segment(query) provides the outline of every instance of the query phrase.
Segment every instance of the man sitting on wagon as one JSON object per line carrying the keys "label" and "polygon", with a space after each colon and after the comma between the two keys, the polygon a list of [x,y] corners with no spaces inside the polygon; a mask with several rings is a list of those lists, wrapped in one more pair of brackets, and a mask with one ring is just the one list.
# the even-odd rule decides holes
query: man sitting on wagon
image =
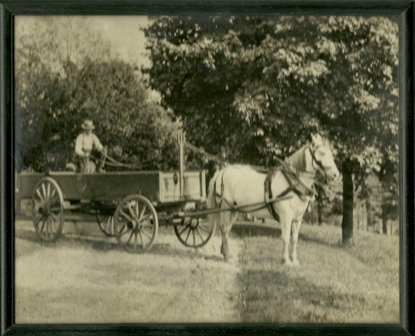
{"label": "man sitting on wagon", "polygon": [[95,173],[96,169],[96,164],[91,158],[91,153],[94,148],[104,155],[106,154],[106,149],[101,143],[96,135],[91,132],[95,128],[91,120],[85,120],[81,126],[83,131],[76,139],[75,149],[75,153],[77,157],[81,172],[90,174]]}

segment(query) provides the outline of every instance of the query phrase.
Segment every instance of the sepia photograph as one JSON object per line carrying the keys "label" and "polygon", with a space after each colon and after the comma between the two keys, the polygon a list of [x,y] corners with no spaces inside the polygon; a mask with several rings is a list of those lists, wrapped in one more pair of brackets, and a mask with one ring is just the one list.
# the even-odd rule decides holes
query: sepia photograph
{"label": "sepia photograph", "polygon": [[400,114],[399,16],[236,14],[125,16],[35,16],[14,16],[14,226],[13,283],[14,321],[18,325],[57,324],[191,323],[374,324],[399,324],[401,309],[400,288],[402,219],[399,215]]}

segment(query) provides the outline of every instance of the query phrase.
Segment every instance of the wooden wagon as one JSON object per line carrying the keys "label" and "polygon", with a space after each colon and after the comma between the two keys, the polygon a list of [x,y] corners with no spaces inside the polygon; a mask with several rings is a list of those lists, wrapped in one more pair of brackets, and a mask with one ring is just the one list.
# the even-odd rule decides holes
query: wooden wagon
{"label": "wooden wagon", "polygon": [[65,214],[69,212],[94,213],[100,228],[108,236],[115,236],[122,247],[131,252],[139,252],[148,251],[153,244],[157,235],[159,225],[172,225],[179,240],[186,246],[197,248],[206,244],[213,235],[216,225],[206,220],[204,211],[189,211],[203,208],[206,201],[205,171],[184,171],[183,156],[183,148],[181,145],[180,170],[174,171],[107,172],[94,174],[88,174],[69,172],[50,172],[46,175],[39,173],[19,173],[19,194],[22,199],[31,199],[33,223],[39,237],[45,241],[55,241],[61,234],[65,219]]}

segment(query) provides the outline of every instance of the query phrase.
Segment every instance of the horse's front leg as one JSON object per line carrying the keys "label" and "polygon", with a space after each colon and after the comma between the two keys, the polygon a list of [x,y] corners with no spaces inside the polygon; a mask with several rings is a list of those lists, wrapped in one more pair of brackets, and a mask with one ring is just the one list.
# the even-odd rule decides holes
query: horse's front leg
{"label": "horse's front leg", "polygon": [[297,246],[300,228],[302,221],[302,217],[301,219],[294,221],[293,222],[292,227],[291,246],[292,252],[291,250],[291,255],[293,266],[300,267],[300,265],[297,256]]}
{"label": "horse's front leg", "polygon": [[283,244],[281,260],[282,263],[287,265],[292,267],[292,263],[289,257],[289,248],[291,229],[292,221],[292,217],[286,214],[284,216],[280,215],[281,233],[282,231],[281,237]]}

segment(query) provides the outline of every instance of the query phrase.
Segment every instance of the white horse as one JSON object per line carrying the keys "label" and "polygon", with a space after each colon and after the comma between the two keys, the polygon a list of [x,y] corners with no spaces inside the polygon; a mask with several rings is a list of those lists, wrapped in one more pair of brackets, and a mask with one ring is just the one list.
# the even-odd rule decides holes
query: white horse
{"label": "white horse", "polygon": [[[327,142],[323,141],[320,135],[311,135],[312,141],[301,148],[288,158],[277,168],[267,174],[259,173],[248,166],[238,165],[231,165],[215,173],[210,182],[207,203],[208,210],[220,208],[225,210],[209,215],[209,220],[219,222],[222,235],[222,241],[221,252],[226,259],[232,258],[228,243],[228,235],[240,211],[248,212],[257,217],[277,219],[281,225],[283,245],[281,262],[291,266],[299,266],[297,255],[297,243],[301,222],[309,203],[314,196],[314,178],[317,171],[324,173],[327,179],[334,180],[340,175],[334,161],[332,153]],[[291,237],[291,252],[289,256],[289,247]]]}

